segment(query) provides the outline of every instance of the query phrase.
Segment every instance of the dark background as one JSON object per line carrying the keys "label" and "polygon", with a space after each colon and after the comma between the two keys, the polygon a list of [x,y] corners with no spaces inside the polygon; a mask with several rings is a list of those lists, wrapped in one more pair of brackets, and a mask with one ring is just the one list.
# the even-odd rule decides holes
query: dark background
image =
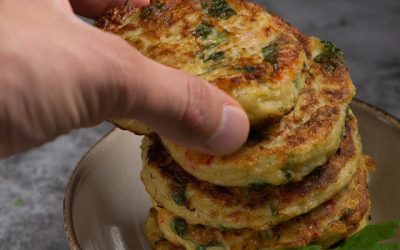
{"label": "dark background", "polygon": [[[329,1],[319,0],[277,0],[261,1],[256,1],[262,3],[309,35],[314,35],[324,39],[334,41],[344,52],[353,80],[357,87],[357,97],[381,108],[400,118],[400,0],[333,0]],[[107,123],[94,128],[77,130],[46,145],[31,151],[0,162],[0,249],[69,249],[63,230],[62,203],[64,187],[73,168],[84,153],[112,127]]]}

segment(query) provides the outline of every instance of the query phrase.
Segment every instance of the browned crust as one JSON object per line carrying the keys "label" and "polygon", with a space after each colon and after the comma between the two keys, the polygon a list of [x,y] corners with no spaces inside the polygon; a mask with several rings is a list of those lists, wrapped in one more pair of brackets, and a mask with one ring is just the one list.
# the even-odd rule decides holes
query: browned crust
{"label": "browned crust", "polygon": [[[289,207],[294,204],[300,199],[306,197],[312,193],[324,190],[336,181],[341,170],[349,159],[357,157],[356,143],[352,135],[357,128],[357,123],[355,117],[350,117],[345,128],[344,135],[341,145],[336,155],[331,158],[328,163],[320,167],[300,182],[279,186],[274,186],[266,185],[262,187],[245,188],[235,187],[225,187],[214,185],[210,183],[196,179],[187,173],[175,162],[171,158],[162,145],[158,137],[152,136],[153,143],[149,148],[147,159],[151,166],[158,167],[160,172],[170,183],[171,190],[175,190],[179,187],[183,192],[189,186],[201,193],[205,196],[224,207],[241,206],[244,211],[266,206],[267,204],[272,203],[277,207],[277,210]],[[190,208],[190,204],[186,204],[186,208]]]}
{"label": "browned crust", "polygon": [[[143,8],[135,8],[128,2],[124,6],[115,8],[110,10],[103,16],[96,21],[95,25],[104,30],[119,34],[138,29],[142,30],[144,36],[158,39],[165,29],[182,20],[187,16],[194,12],[201,13],[204,11],[198,8],[198,1],[188,0],[162,0],[160,1],[152,1],[150,6]],[[255,80],[260,84],[277,85],[282,77],[288,74],[288,71],[304,50],[308,56],[311,56],[309,39],[297,29],[291,25],[285,22],[277,16],[273,15],[276,28],[284,32],[278,37],[277,42],[278,49],[277,60],[280,66],[277,71],[272,64],[266,61],[260,63],[256,63],[251,58],[239,59],[233,66],[237,68],[249,66],[256,68],[253,72],[238,74],[240,75],[222,77],[211,80],[218,87],[230,93],[239,86],[242,87],[250,83],[250,81]],[[169,57],[174,58],[175,62],[161,61],[171,67],[176,67],[176,61],[181,59],[176,57],[177,50],[173,47],[168,47],[157,44],[148,47],[144,53],[149,57],[156,60],[162,58]],[[255,16],[261,12],[268,12],[261,6],[245,0],[229,0],[229,4],[235,9],[240,10],[247,10]],[[141,16],[145,13],[150,13],[144,18],[140,18],[136,23],[132,24],[131,23],[121,26],[127,18],[137,13]],[[181,31],[184,37],[191,36],[194,27],[187,24]],[[187,58],[194,58],[201,48],[197,47],[187,54]],[[131,41],[127,41],[140,50],[143,46],[140,40]],[[211,24],[217,24],[218,18],[208,18],[207,22]],[[157,3],[165,4],[160,8],[155,7]],[[266,27],[265,32],[271,32],[271,27]],[[201,2],[210,2],[210,0],[205,0]]]}
{"label": "browned crust", "polygon": [[115,31],[120,27],[129,15],[133,13],[134,9],[134,8],[130,1],[127,1],[123,6],[114,8],[108,10],[104,15],[97,19],[94,25],[97,27],[106,31],[114,32]]}
{"label": "browned crust", "polygon": [[163,238],[163,234],[160,230],[157,223],[157,211],[153,208],[151,208],[147,217],[144,228],[144,232],[146,237],[150,243],[153,250],[184,250],[184,248],[173,244],[173,243],[169,242],[165,239]]}
{"label": "browned crust", "polygon": [[357,153],[356,143],[353,139],[353,135],[357,127],[357,122],[355,116],[350,116],[347,121],[344,130],[343,138],[340,146],[336,154],[329,159],[328,163],[323,166],[318,168],[308,176],[302,181],[297,183],[290,183],[281,187],[282,191],[281,192],[282,201],[287,201],[295,200],[299,197],[306,197],[310,193],[317,189],[317,190],[321,190],[327,187],[332,183],[336,181],[337,176],[341,169],[346,163],[349,159],[354,158]]}
{"label": "browned crust", "polygon": [[[336,197],[326,202],[308,214],[303,215],[294,219],[295,222],[289,221],[277,226],[273,230],[273,234],[279,238],[278,243],[286,247],[304,246],[318,240],[319,237],[323,237],[327,234],[338,234],[344,238],[357,230],[359,224],[369,210],[370,202],[367,183],[368,173],[364,166],[359,168],[358,172],[347,189],[338,196],[343,195],[346,196],[344,201],[338,202],[338,197]],[[339,217],[339,219],[332,222],[327,225],[323,225],[324,217]]]}
{"label": "browned crust", "polygon": [[[192,11],[195,11],[193,0],[151,0],[150,6],[158,2],[165,3],[166,5],[165,10],[156,12],[155,13],[142,21],[151,27],[146,26],[146,29],[150,29],[153,27],[159,29],[158,25],[163,26],[169,26],[180,19],[184,16]],[[309,57],[311,57],[311,47],[308,37],[297,28],[274,13],[260,5],[259,5],[247,0],[229,0],[229,3],[236,9],[246,9],[255,14],[261,12],[266,12],[273,16],[277,26],[295,35],[302,45]],[[102,29],[116,32],[115,27],[122,24],[126,17],[132,14],[134,9],[128,1],[124,6],[115,8],[110,10],[96,22],[96,26]],[[185,8],[180,9],[180,12],[174,15],[169,15],[168,10],[171,10],[178,5]],[[129,26],[124,29],[128,30],[136,27]],[[158,30],[149,30],[148,34],[153,32]],[[209,20],[212,25],[214,20]],[[267,27],[265,32],[270,32]],[[144,10],[143,9],[136,9],[135,11]],[[205,0],[202,2],[209,2],[209,0]],[[282,43],[284,42],[285,38],[282,38]],[[190,33],[189,29],[186,30]]]}
{"label": "browned crust", "polygon": [[[236,153],[218,158],[212,158],[208,155],[175,145],[181,150],[185,150],[187,164],[186,169],[196,172],[196,168],[202,168],[205,161],[209,160],[209,165],[213,165],[215,159],[219,165],[230,162],[239,162],[242,168],[252,167],[258,160],[266,156],[274,155],[283,161],[287,162],[290,153],[306,144],[316,144],[328,136],[331,131],[334,124],[341,118],[343,106],[350,102],[354,94],[354,87],[348,73],[347,67],[344,63],[337,61],[335,70],[328,69],[328,62],[320,63],[315,62],[311,64],[306,81],[301,91],[303,102],[299,104],[298,115],[291,113],[281,119],[279,129],[274,129],[267,125],[259,134],[260,139],[258,144],[250,140]],[[268,146],[268,141],[279,136],[286,136],[286,142],[283,146],[272,148],[262,146],[265,142]],[[317,81],[322,80],[327,84],[323,84],[319,93],[313,87],[313,81]],[[311,117],[306,123],[302,123],[303,115],[311,113]],[[316,110],[315,107],[320,104],[322,100],[326,103]]]}
{"label": "browned crust", "polygon": [[[347,188],[342,191],[335,197],[308,213],[281,224],[269,230],[259,231],[248,229],[219,229],[201,225],[193,225],[187,224],[188,232],[186,236],[186,240],[197,242],[204,245],[222,241],[232,243],[228,246],[233,250],[245,249],[249,250],[265,248],[280,248],[289,249],[303,247],[313,243],[317,244],[321,244],[326,247],[350,235],[358,229],[361,222],[367,214],[370,208],[370,202],[367,184],[368,171],[362,164],[357,173]],[[240,237],[240,241],[234,239]]]}

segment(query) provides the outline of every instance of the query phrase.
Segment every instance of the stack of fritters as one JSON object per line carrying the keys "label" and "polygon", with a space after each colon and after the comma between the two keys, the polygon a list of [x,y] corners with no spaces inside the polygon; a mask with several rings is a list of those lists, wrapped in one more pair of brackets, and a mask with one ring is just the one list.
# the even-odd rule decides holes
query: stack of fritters
{"label": "stack of fritters", "polygon": [[219,157],[202,154],[185,148],[155,134],[144,125],[135,121],[113,121],[121,127],[145,135],[142,146],[143,169],[141,177],[154,203],[144,229],[154,249],[292,249],[315,243],[327,247],[348,236],[366,224],[370,205],[367,187],[368,172],[373,166],[370,159],[362,154],[357,121],[348,106],[354,94],[354,88],[345,65],[342,52],[332,43],[306,36],[284,21],[255,4],[242,0],[164,0],[153,2],[150,6],[138,9],[127,3],[124,7],[115,9],[97,21],[99,27],[118,34],[147,56],[169,66],[189,72],[214,84],[239,101],[248,114],[252,127],[248,142],[237,152],[228,156]]}

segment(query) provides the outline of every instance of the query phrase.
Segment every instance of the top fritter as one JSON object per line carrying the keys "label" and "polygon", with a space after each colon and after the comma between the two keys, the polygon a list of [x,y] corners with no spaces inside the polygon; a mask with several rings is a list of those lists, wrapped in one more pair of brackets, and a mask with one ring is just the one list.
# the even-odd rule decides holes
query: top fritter
{"label": "top fritter", "polygon": [[258,123],[265,120],[275,120],[291,111],[296,103],[300,89],[304,82],[303,70],[308,64],[307,54],[308,40],[300,32],[277,17],[269,13],[260,6],[241,0],[164,0],[160,1],[152,1],[152,5],[138,10],[127,4],[122,8],[111,11],[105,16],[97,21],[97,26],[118,34],[138,49],[145,55],[163,64],[180,69],[200,77],[212,83],[229,94],[241,104],[247,113],[252,124]]}

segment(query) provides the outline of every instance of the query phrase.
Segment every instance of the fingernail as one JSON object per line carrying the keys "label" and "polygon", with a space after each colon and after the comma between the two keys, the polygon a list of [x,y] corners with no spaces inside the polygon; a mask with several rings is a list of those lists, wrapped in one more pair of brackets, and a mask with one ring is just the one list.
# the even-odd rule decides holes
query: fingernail
{"label": "fingernail", "polygon": [[221,155],[225,155],[230,154],[236,151],[243,145],[246,140],[248,136],[249,130],[249,122],[248,118],[246,114],[242,109],[232,106],[224,106],[222,115],[220,123],[217,129],[213,135],[212,135],[207,144],[207,147],[216,154]]}

